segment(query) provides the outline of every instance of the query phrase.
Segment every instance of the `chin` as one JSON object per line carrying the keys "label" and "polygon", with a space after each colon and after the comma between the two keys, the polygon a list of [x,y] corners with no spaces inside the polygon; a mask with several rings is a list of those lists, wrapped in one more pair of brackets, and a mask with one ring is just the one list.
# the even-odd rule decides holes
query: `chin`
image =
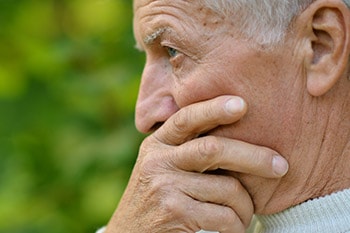
{"label": "chin", "polygon": [[[253,200],[255,214],[265,215],[278,213],[292,206],[295,201],[293,194],[295,190],[290,190],[290,185],[287,184],[290,179],[290,174],[288,174],[284,177],[279,179],[269,179],[247,174],[239,173],[240,174],[235,173],[234,177],[238,179],[248,192]],[[210,135],[220,136],[243,141],[247,143],[264,146],[270,144],[279,144],[276,142],[267,142],[265,138],[271,139],[271,138],[260,133],[258,134],[252,134],[253,131],[241,121],[231,125],[220,126],[208,133]],[[269,147],[278,151],[278,150],[272,146]]]}

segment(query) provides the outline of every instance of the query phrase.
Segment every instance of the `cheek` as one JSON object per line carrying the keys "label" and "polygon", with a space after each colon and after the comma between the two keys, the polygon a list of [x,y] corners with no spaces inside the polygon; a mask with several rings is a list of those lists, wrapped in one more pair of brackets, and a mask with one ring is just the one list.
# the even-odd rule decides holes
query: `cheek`
{"label": "cheek", "polygon": [[256,92],[255,95],[260,97],[251,98],[249,95],[245,97],[248,103],[248,110],[245,116],[238,122],[234,124],[225,126],[221,126],[211,132],[211,134],[239,140],[254,144],[268,147],[275,150],[288,158],[291,152],[288,148],[292,148],[291,145],[294,145],[301,125],[301,109],[295,101],[283,91],[280,92],[284,94],[272,93],[267,94],[269,90],[267,90],[267,93],[260,92]]}
{"label": "cheek", "polygon": [[[194,68],[181,79],[177,80],[174,90],[174,95],[176,102],[180,108],[196,102],[207,100],[222,95],[236,95],[245,99],[248,104],[248,113],[237,123],[232,125],[220,127],[210,133],[241,140],[251,143],[270,147],[278,151],[285,146],[284,143],[292,137],[297,129],[298,121],[298,105],[294,96],[298,94],[293,92],[297,83],[288,83],[288,80],[294,80],[285,73],[282,69],[278,68],[276,60],[260,59],[252,57],[244,59],[244,56],[240,56],[239,59],[230,59],[230,64],[222,62],[217,62],[215,67],[205,66]],[[287,128],[291,132],[286,132]]]}
{"label": "cheek", "polygon": [[215,95],[226,94],[231,94],[241,96],[248,103],[248,112],[240,121],[232,125],[224,126],[212,132],[221,136],[242,140],[251,143],[269,147],[280,152],[290,152],[283,150],[288,144],[292,143],[299,129],[300,121],[300,113],[301,109],[298,103],[300,102],[300,93],[296,93],[292,85],[285,81],[287,77],[275,74],[266,70],[264,74],[259,72],[261,76],[253,71],[247,71],[244,76],[241,72],[241,78],[234,79],[230,82],[223,81],[215,84],[222,89]]}
{"label": "cheek", "polygon": [[177,103],[180,108],[197,102],[203,101],[214,98],[218,96],[225,95],[236,95],[239,93],[238,89],[242,86],[237,84],[237,80],[232,79],[227,77],[227,73],[214,72],[217,71],[223,71],[226,69],[222,67],[215,67],[215,69],[205,68],[199,68],[187,74],[185,78],[179,79],[177,81],[174,88],[174,96]]}

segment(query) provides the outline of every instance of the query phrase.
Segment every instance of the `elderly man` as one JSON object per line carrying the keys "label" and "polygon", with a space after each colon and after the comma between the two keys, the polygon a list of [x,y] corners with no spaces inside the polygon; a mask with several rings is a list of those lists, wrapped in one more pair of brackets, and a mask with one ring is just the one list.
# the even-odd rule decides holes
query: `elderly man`
{"label": "elderly man", "polygon": [[254,213],[258,220],[256,232],[350,232],[350,92],[349,69],[350,39],[350,13],[348,0],[205,0],[197,1],[175,0],[134,0],[134,32],[138,47],[146,53],[147,59],[142,78],[136,110],[136,126],[141,132],[150,133],[141,146],[138,158],[128,185],[116,211],[105,230],[109,233],[124,232],[194,232],[202,230],[222,232],[245,232]]}

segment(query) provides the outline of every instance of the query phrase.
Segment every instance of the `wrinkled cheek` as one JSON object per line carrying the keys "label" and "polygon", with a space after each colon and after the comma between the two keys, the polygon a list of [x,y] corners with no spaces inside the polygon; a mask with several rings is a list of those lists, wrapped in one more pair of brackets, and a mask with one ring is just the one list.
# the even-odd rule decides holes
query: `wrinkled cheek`
{"label": "wrinkled cheek", "polygon": [[177,103],[180,108],[194,103],[207,100],[223,95],[235,95],[236,91],[234,87],[228,80],[224,80],[218,76],[203,72],[193,72],[192,74],[188,75],[181,79],[177,81],[175,86],[174,97]]}

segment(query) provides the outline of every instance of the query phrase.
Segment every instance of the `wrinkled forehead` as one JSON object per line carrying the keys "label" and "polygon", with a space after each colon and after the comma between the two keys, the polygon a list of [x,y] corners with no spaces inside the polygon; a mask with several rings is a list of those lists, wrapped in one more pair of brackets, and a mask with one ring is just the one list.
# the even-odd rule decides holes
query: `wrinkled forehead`
{"label": "wrinkled forehead", "polygon": [[208,8],[203,1],[175,0],[134,0],[134,27],[135,24],[144,26],[146,23],[148,27],[149,25],[159,23],[160,19],[164,21],[177,21],[178,24],[183,25],[190,24],[194,27],[201,26],[211,27],[214,23],[217,27],[225,21],[223,16],[216,13]]}
{"label": "wrinkled forehead", "polygon": [[213,16],[217,17],[218,15],[208,8],[202,0],[198,1],[184,0],[134,0],[133,7],[134,12],[134,16],[140,16],[140,14],[173,14],[168,10],[174,11],[175,9],[182,12],[182,13],[187,15],[191,18],[199,19],[201,17],[202,20]]}
{"label": "wrinkled forehead", "polygon": [[191,1],[185,0],[134,0],[133,3],[134,11],[136,11],[140,8],[154,4],[168,5],[175,4],[180,3],[178,2],[187,3],[195,4],[201,1],[194,1],[191,3]]}

